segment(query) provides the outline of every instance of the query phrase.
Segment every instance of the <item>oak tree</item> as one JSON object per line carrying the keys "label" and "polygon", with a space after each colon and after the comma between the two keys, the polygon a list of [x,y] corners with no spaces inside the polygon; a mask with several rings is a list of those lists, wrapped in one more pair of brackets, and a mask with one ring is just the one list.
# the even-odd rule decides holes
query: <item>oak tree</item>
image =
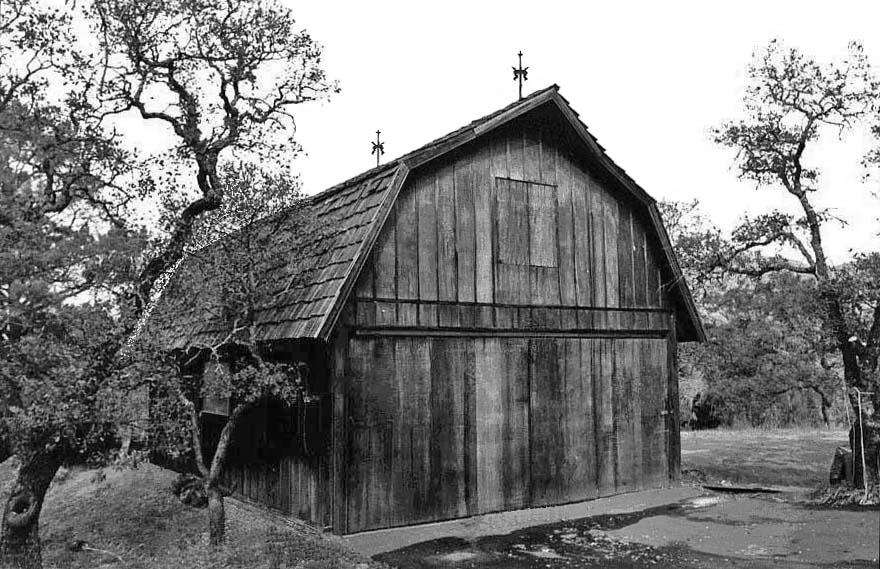
{"label": "oak tree", "polygon": [[[107,397],[109,384],[126,364],[116,356],[124,340],[125,318],[114,298],[134,276],[134,262],[144,241],[141,232],[127,227],[122,221],[134,196],[121,182],[130,169],[129,157],[81,98],[77,56],[71,52],[68,14],[20,0],[0,3],[0,440],[1,460],[14,453],[21,464],[4,506],[0,536],[0,567],[39,567],[41,563],[38,522],[46,491],[59,466],[66,463],[105,459],[116,438]],[[68,89],[59,87],[53,95],[49,86],[68,81]]]}
{"label": "oak tree", "polygon": [[[0,182],[3,202],[0,217],[4,253],[0,297],[3,320],[0,413],[0,450],[17,453],[22,464],[5,509],[0,537],[0,564],[35,568],[40,565],[38,517],[50,481],[61,463],[83,459],[116,443],[112,403],[120,395],[119,380],[139,385],[162,382],[165,363],[160,352],[151,366],[138,362],[129,340],[144,319],[163,279],[182,258],[199,218],[224,204],[223,163],[237,161],[287,164],[296,152],[293,107],[326,96],[337,88],[320,70],[320,48],[294,21],[290,11],[274,3],[255,0],[238,2],[101,0],[53,7],[24,0],[0,2]],[[136,120],[166,125],[173,148],[144,162],[123,149],[116,129]],[[136,205],[145,202],[162,204],[161,226],[144,231]],[[95,41],[74,36],[84,25],[91,26]],[[129,137],[125,148],[138,147],[137,137]]]}
{"label": "oak tree", "polygon": [[[326,228],[316,227],[294,182],[247,166],[224,169],[224,205],[196,223],[192,247],[164,290],[144,333],[162,349],[176,354],[178,372],[157,383],[150,399],[155,412],[150,424],[154,448],[190,458],[196,474],[188,479],[186,491],[206,494],[209,517],[209,540],[214,546],[225,541],[225,497],[235,490],[224,483],[224,471],[235,435],[245,417],[267,403],[289,409],[315,398],[309,386],[310,372],[305,362],[279,357],[260,337],[260,312],[269,308],[281,290],[297,285],[296,270],[306,268]],[[206,423],[206,413],[219,433],[216,440],[211,440]]]}
{"label": "oak tree", "polygon": [[[715,142],[737,150],[736,164],[741,177],[790,198],[800,213],[796,216],[776,210],[747,220],[734,231],[730,245],[716,260],[716,264],[730,272],[756,277],[781,271],[810,276],[815,281],[824,313],[823,319],[842,361],[844,378],[853,407],[857,413],[857,390],[873,393],[873,409],[868,409],[865,425],[875,438],[880,409],[880,387],[877,368],[880,351],[880,301],[871,290],[847,291],[847,284],[855,284],[829,260],[824,243],[824,232],[833,217],[815,205],[815,193],[834,189],[823,187],[818,166],[807,159],[808,151],[829,133],[841,133],[868,117],[877,99],[877,87],[861,45],[851,44],[847,58],[837,64],[821,65],[795,49],[785,49],[774,40],[755,60],[748,70],[750,83],[745,96],[745,118],[728,123],[715,130]],[[876,445],[869,445],[872,455],[868,461],[873,480],[877,480]],[[873,254],[856,263],[861,267],[872,266]],[[860,446],[855,440],[853,449],[859,462]]]}

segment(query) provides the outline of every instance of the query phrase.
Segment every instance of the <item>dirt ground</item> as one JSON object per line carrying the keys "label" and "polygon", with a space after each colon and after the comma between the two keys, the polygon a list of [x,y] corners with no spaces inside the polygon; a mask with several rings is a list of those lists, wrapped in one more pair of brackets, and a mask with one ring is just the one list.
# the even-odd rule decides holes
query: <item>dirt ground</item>
{"label": "dirt ground", "polygon": [[[230,544],[218,553],[206,548],[206,512],[182,506],[168,491],[174,474],[147,464],[133,471],[69,471],[54,480],[41,520],[46,566],[74,569],[88,567],[154,569],[169,567],[265,567],[323,569],[356,569],[392,567],[507,568],[601,568],[674,567],[689,569],[721,569],[876,568],[880,543],[880,509],[814,507],[805,502],[806,491],[824,483],[834,448],[847,440],[844,432],[808,431],[714,431],[682,434],[682,457],[689,479],[785,487],[787,491],[773,494],[729,494],[682,488],[661,491],[671,499],[647,499],[647,492],[616,497],[629,506],[615,511],[598,501],[570,509],[582,514],[540,518],[533,510],[516,513],[531,522],[472,534],[481,537],[432,539],[426,532],[422,543],[375,556],[373,560],[351,550],[351,543],[228,500]],[[0,464],[0,504],[14,476],[12,461]],[[65,545],[74,540],[85,540],[98,551],[69,552]]]}
{"label": "dirt ground", "polygon": [[532,527],[503,535],[482,537],[470,540],[451,538],[435,540],[376,556],[378,560],[403,569],[420,567],[489,568],[600,568],[672,567],[700,569],[752,568],[876,568],[880,557],[880,511],[876,508],[822,508],[809,504],[809,491],[823,484],[834,448],[846,441],[846,433],[824,431],[707,431],[683,434],[683,469],[691,475],[689,479],[716,483],[760,485],[784,490],[776,493],[745,493],[711,492],[662,507],[627,514],[598,516]]}
{"label": "dirt ground", "polygon": [[[228,544],[217,551],[207,545],[207,511],[182,505],[169,491],[176,474],[150,464],[143,464],[135,470],[62,470],[53,482],[40,518],[40,529],[45,569],[160,569],[175,568],[198,569],[292,568],[305,569],[383,569],[381,565],[350,549],[337,536],[325,535],[301,523],[231,499],[226,499]],[[0,464],[0,508],[4,503],[16,471],[14,458]],[[91,549],[72,552],[67,545],[76,541],[85,541]]]}

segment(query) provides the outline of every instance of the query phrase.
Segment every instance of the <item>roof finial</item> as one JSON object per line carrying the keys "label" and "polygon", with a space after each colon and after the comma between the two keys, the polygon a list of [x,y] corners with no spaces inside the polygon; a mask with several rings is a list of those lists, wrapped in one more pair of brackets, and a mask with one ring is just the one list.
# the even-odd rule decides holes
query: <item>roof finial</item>
{"label": "roof finial", "polygon": [[380,142],[380,130],[376,130],[377,137],[376,141],[372,143],[372,154],[376,154],[376,164],[378,168],[380,162],[380,158],[385,152],[384,146],[384,142]]}
{"label": "roof finial", "polygon": [[522,90],[522,85],[523,81],[528,80],[528,67],[522,68],[522,57],[523,53],[521,51],[518,53],[519,61],[519,68],[512,68],[514,75],[514,80],[518,80],[519,86],[519,97],[520,101],[523,97]]}

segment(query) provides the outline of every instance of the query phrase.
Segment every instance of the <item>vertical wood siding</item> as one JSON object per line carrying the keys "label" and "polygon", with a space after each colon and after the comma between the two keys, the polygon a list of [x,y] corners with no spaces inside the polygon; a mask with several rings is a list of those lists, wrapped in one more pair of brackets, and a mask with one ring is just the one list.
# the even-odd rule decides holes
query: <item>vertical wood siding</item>
{"label": "vertical wood siding", "polygon": [[[336,341],[339,365],[335,372],[334,410],[334,529],[343,533],[587,499],[668,483],[675,448],[667,398],[677,385],[672,369],[669,300],[662,286],[661,254],[643,211],[591,170],[587,162],[571,155],[553,127],[532,126],[502,130],[428,169],[414,172],[399,196],[357,283],[348,319],[353,335]],[[544,330],[568,332],[542,337],[532,332]]]}
{"label": "vertical wood siding", "polygon": [[227,485],[236,489],[236,495],[292,515],[321,527],[331,524],[331,502],[328,497],[332,494],[329,486],[330,474],[330,465],[327,456],[286,456],[276,461],[247,464],[233,464],[226,467],[224,474],[224,480]]}
{"label": "vertical wood siding", "polygon": [[619,492],[660,486],[668,482],[665,410],[668,376],[666,339],[616,339],[352,337],[349,341],[351,362],[346,405],[350,420],[346,439],[345,522],[337,531],[352,532],[520,508],[571,502]]}
{"label": "vertical wood siding", "polygon": [[[658,308],[667,306],[660,280],[660,248],[646,228],[650,225],[641,210],[621,198],[585,166],[562,149],[553,131],[513,130],[476,144],[431,170],[415,173],[402,191],[355,288],[357,299],[411,300],[589,307]],[[456,311],[440,305],[399,307],[379,304],[375,314],[361,313],[360,325],[469,326]],[[617,326],[628,328],[626,321],[612,322]]]}

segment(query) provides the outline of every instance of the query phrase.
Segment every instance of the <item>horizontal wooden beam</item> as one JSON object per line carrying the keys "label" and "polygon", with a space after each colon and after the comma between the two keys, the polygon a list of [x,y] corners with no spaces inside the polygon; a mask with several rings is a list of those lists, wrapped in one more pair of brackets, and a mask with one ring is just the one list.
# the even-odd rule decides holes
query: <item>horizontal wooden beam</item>
{"label": "horizontal wooden beam", "polygon": [[632,308],[590,309],[568,306],[498,305],[484,303],[439,301],[361,300],[357,302],[347,324],[357,329],[394,330],[453,330],[461,332],[491,332],[535,335],[565,333],[577,337],[589,337],[584,334],[597,333],[601,338],[616,333],[624,337],[646,333],[662,336],[670,329],[671,315],[668,311],[652,309],[645,310]]}
{"label": "horizontal wooden beam", "polygon": [[356,297],[357,302],[373,303],[439,306],[462,306],[488,308],[544,309],[554,309],[576,311],[584,311],[600,313],[640,313],[671,314],[671,310],[666,308],[650,307],[586,307],[556,304],[527,304],[493,303],[457,301],[388,298],[380,297]]}
{"label": "horizontal wooden beam", "polygon": [[669,330],[663,329],[629,329],[625,330],[605,329],[546,329],[538,330],[516,329],[466,328],[440,327],[361,327],[353,329],[354,336],[396,336],[419,337],[495,337],[518,338],[666,338]]}

